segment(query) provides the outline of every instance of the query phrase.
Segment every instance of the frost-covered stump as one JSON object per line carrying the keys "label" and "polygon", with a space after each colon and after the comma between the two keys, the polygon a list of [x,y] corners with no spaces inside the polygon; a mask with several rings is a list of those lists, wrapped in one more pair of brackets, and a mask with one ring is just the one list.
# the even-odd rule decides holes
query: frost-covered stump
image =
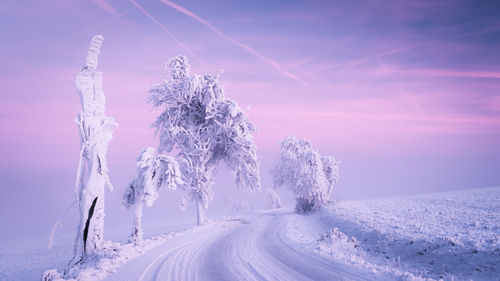
{"label": "frost-covered stump", "polygon": [[203,75],[191,74],[187,58],[183,56],[178,56],[171,59],[168,65],[171,75],[161,83],[153,87],[150,91],[150,100],[156,109],[162,107],[163,111],[154,124],[160,137],[159,151],[171,152],[175,148],[179,151],[176,158],[179,163],[185,184],[183,187],[187,194],[183,201],[192,200],[196,205],[198,225],[203,222],[205,209],[213,198],[214,171],[221,159],[233,173],[237,185],[241,186],[248,191],[260,190],[260,178],[255,145],[253,141],[254,126],[249,120],[247,116],[235,102],[225,96],[223,88],[216,75]]}
{"label": "frost-covered stump", "polygon": [[68,271],[75,265],[84,261],[90,257],[98,256],[103,246],[104,210],[104,198],[105,190],[112,192],[113,188],[108,177],[108,171],[106,159],[108,144],[112,137],[113,131],[117,126],[112,117],[106,117],[105,112],[105,98],[102,87],[102,73],[96,70],[103,37],[99,35],[93,37],[88,52],[85,64],[78,73],[75,80],[75,85],[80,97],[82,105],[82,110],[76,120],[79,127],[81,149],[76,184],[76,195],[80,213],[80,220],[75,241],[74,256],[68,267]]}
{"label": "frost-covered stump", "polygon": [[312,148],[312,144],[308,141],[304,139],[298,139],[293,136],[289,136],[281,141],[281,149],[277,164],[272,171],[275,188],[285,185],[291,189],[296,198],[296,210],[298,213],[307,214],[315,211],[327,204],[332,190],[334,186],[338,181],[339,173],[338,169],[340,161],[335,160],[334,156],[321,156],[317,151]]}
{"label": "frost-covered stump", "polygon": [[141,244],[143,235],[142,227],[143,205],[152,206],[154,202],[158,197],[158,192],[161,187],[166,187],[171,190],[177,189],[177,186],[183,184],[178,163],[174,158],[161,154],[155,156],[155,149],[151,147],[146,147],[141,153],[137,159],[137,168],[135,176],[133,180],[127,188],[123,198],[123,205],[128,208],[134,206],[134,221],[131,233],[129,237],[129,243],[137,244]]}

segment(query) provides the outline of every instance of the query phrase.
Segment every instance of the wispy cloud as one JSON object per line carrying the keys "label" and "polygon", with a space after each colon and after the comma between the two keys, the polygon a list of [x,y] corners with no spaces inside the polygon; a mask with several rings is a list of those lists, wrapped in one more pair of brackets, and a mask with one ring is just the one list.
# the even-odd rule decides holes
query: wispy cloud
{"label": "wispy cloud", "polygon": [[[336,128],[344,134],[349,135],[353,138],[359,137],[359,133],[369,133],[376,137],[384,137],[388,134],[395,138],[401,137],[401,133],[416,135],[451,134],[462,134],[473,135],[479,133],[485,133],[500,132],[500,118],[493,116],[483,116],[447,111],[430,113],[402,111],[404,100],[399,98],[386,100],[381,100],[366,98],[335,102],[338,104],[328,108],[309,107],[292,105],[280,106],[275,105],[271,106],[265,105],[254,106],[250,114],[262,133],[276,138],[281,137],[277,130],[288,131],[318,139],[322,138],[326,140],[335,138],[332,128]],[[294,123],[289,123],[291,119],[295,119]]]}
{"label": "wispy cloud", "polygon": [[298,67],[306,64],[311,62],[312,61],[316,58],[315,56],[311,56],[311,57],[306,58],[291,64],[286,67],[286,69],[290,69]]}
{"label": "wispy cloud", "polygon": [[323,69],[321,70],[325,70],[335,68],[349,68],[358,65],[363,64],[371,60],[387,56],[394,54],[403,52],[407,51],[412,48],[400,48],[392,50],[386,51],[369,56],[354,60],[344,63],[331,65],[327,66]]}
{"label": "wispy cloud", "polygon": [[284,75],[304,85],[308,85],[309,84],[296,75],[288,71],[275,61],[271,59],[260,53],[250,46],[243,43],[235,39],[224,33],[218,29],[209,22],[183,7],[172,2],[167,0],[160,0],[160,1],[174,9],[190,17],[204,25],[216,33],[216,34],[260,59],[261,60],[270,65]]}
{"label": "wispy cloud", "polygon": [[148,17],[159,27],[173,39],[179,46],[185,50],[200,63],[203,67],[208,68],[208,66],[192,51],[181,41],[174,36],[169,30],[154,17],[140,5],[135,1],[134,0],[130,0],[138,9]]}
{"label": "wispy cloud", "polygon": [[109,13],[114,16],[116,16],[120,14],[115,10],[113,6],[104,0],[92,0],[92,2],[98,6],[101,9]]}
{"label": "wispy cloud", "polygon": [[287,70],[301,66],[309,63],[319,58],[337,48],[342,46],[351,41],[355,38],[351,36],[332,44],[334,46],[332,46],[328,48],[324,51],[296,62],[291,64],[286,67]]}
{"label": "wispy cloud", "polygon": [[484,109],[490,111],[500,112],[500,95],[499,95],[489,98],[484,104]]}
{"label": "wispy cloud", "polygon": [[465,71],[457,70],[435,69],[419,69],[415,70],[408,70],[407,72],[420,75],[427,76],[437,76],[458,77],[481,78],[485,78],[500,79],[500,71]]}

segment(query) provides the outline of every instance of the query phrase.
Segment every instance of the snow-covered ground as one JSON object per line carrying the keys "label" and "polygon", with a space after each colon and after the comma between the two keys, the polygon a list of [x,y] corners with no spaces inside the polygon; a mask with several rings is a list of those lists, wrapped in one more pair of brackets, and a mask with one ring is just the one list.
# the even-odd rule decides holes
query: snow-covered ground
{"label": "snow-covered ground", "polygon": [[336,202],[329,207],[310,217],[296,217],[288,223],[288,235],[294,240],[314,248],[318,254],[329,257],[333,260],[347,262],[362,268],[369,268],[374,271],[391,273],[404,279],[425,278],[452,280],[500,280],[500,187],[495,187],[460,191],[362,201]]}
{"label": "snow-covered ground", "polygon": [[376,280],[386,280],[389,276],[382,274],[378,274],[346,264],[332,261],[317,254],[312,250],[302,246],[287,238],[286,233],[286,224],[290,217],[299,216],[288,210],[275,210],[256,214],[249,215],[244,218],[231,218],[214,222],[200,231],[192,232],[169,241],[147,253],[132,260],[123,266],[114,273],[108,274],[106,280],[223,280]]}
{"label": "snow-covered ground", "polygon": [[[57,268],[60,272],[64,270],[73,255],[73,250],[76,225],[68,221],[63,229],[55,235],[53,250],[48,250],[49,238],[49,230],[41,236],[38,232],[26,235],[17,239],[11,237],[0,240],[0,281],[21,280],[40,280],[44,270]],[[160,236],[160,238],[167,238],[176,233],[181,233],[189,229],[192,225],[192,221],[174,221],[167,225],[165,222],[147,225],[146,230],[149,238]],[[130,223],[119,227],[118,226],[108,227],[105,233],[105,238],[125,245],[130,229]],[[164,237],[159,235],[164,234]]]}
{"label": "snow-covered ground", "polygon": [[[417,280],[421,279],[468,280],[499,280],[500,268],[499,236],[500,232],[500,188],[490,188],[373,200],[335,202],[328,208],[309,216],[299,215],[288,209],[263,211],[212,221],[200,227],[188,229],[186,224],[174,223],[167,228],[162,223],[155,232],[151,227],[147,231],[150,237],[163,233],[155,239],[146,240],[144,249],[123,244],[126,236],[122,229],[109,229],[107,237],[123,245],[115,244],[114,259],[103,259],[95,267],[84,270],[80,280],[309,280]],[[46,250],[47,241],[3,241],[0,245],[0,280],[39,280],[43,271],[52,268],[63,270],[71,256],[73,239],[69,236],[65,239],[60,238],[52,251]]]}

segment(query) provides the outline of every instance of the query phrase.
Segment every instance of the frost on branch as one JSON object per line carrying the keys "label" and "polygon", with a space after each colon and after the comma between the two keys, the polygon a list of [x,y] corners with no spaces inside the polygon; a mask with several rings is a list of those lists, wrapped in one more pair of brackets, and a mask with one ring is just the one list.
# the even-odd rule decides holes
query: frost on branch
{"label": "frost on branch", "polygon": [[159,190],[163,187],[173,190],[177,189],[177,185],[182,185],[181,173],[177,161],[171,157],[161,154],[155,156],[155,149],[151,147],[146,147],[141,153],[137,159],[137,170],[134,178],[126,190],[123,199],[123,205],[128,208],[134,206],[134,214],[135,214],[133,227],[129,239],[129,243],[140,244],[142,241],[142,217],[143,213],[142,211],[143,205],[152,206],[154,202],[158,197]]}
{"label": "frost on branch", "polygon": [[223,88],[216,75],[205,75],[191,74],[187,58],[181,55],[171,59],[167,66],[170,71],[170,77],[150,89],[150,101],[155,108],[159,108],[163,111],[153,125],[157,130],[160,140],[160,150],[170,152],[175,148],[178,152],[176,157],[179,163],[185,183],[186,199],[196,201],[198,225],[203,221],[204,211],[213,197],[214,172],[220,160],[225,162],[234,175],[237,185],[249,191],[260,190],[260,178],[255,145],[253,141],[254,126],[249,120],[247,116],[235,102],[225,96]]}
{"label": "frost on branch", "polygon": [[291,136],[289,136],[281,141],[281,149],[277,164],[273,170],[274,187],[284,186],[288,186],[293,192],[296,198],[296,211],[299,213],[308,213],[313,212],[327,204],[332,190],[338,179],[339,175],[338,167],[340,162],[335,160],[334,156],[320,156],[318,152],[312,149],[312,145],[309,141]]}
{"label": "frost on branch", "polygon": [[108,171],[106,157],[109,142],[112,138],[113,131],[117,126],[113,118],[105,116],[105,98],[102,88],[102,73],[96,70],[97,64],[103,37],[99,35],[93,37],[89,48],[85,65],[80,69],[75,79],[75,85],[81,100],[82,110],[76,120],[79,128],[81,149],[76,182],[76,195],[80,213],[80,220],[75,241],[74,256],[68,267],[67,272],[74,266],[84,262],[89,258],[94,258],[98,257],[103,247],[104,209],[104,198],[105,190],[112,192],[113,188],[108,177]]}

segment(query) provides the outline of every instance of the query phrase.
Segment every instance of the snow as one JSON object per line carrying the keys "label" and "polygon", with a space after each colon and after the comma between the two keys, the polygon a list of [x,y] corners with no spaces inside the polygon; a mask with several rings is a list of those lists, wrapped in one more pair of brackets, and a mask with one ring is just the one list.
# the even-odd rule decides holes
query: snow
{"label": "snow", "polygon": [[[108,274],[115,273],[120,266],[137,257],[142,255],[147,252],[158,247],[166,242],[166,241],[187,235],[200,232],[204,230],[210,226],[211,222],[208,222],[202,226],[198,226],[181,232],[174,232],[167,235],[160,235],[141,241],[140,245],[135,245],[131,243],[121,245],[117,242],[105,241],[99,259],[89,261],[79,266],[74,274],[74,279],[67,279],[55,269],[46,270],[44,276],[53,275],[46,279],[49,280],[103,280]],[[122,278],[121,280],[126,280]]]}
{"label": "snow", "polygon": [[402,197],[398,197],[374,200],[336,202],[329,207],[310,217],[298,217],[289,224],[288,235],[296,241],[315,249],[317,253],[337,261],[348,262],[362,268],[370,268],[379,272],[385,272],[408,279],[481,280],[497,280],[500,273],[500,244],[499,240],[500,228],[500,187]]}
{"label": "snow", "polygon": [[[73,255],[74,233],[77,223],[73,221],[68,221],[59,232],[56,233],[52,249],[47,250],[49,240],[47,235],[35,235],[35,233],[22,238],[5,240],[0,241],[0,281],[21,280],[40,280],[44,271],[51,269],[56,269],[62,273],[66,268]],[[145,226],[146,230],[145,232],[146,241],[153,239],[153,237],[167,237],[178,235],[187,231],[190,229],[190,225],[183,220],[170,219],[167,225],[165,221],[161,222],[151,222]],[[123,220],[123,224],[111,226],[109,222],[106,225],[106,238],[125,245],[130,226],[127,220]],[[76,213],[76,209],[72,210]],[[75,218],[77,214],[73,214]]]}
{"label": "snow", "polygon": [[214,222],[198,233],[187,234],[174,240],[170,240],[152,251],[133,260],[113,274],[109,274],[105,280],[252,280],[323,280],[345,278],[360,280],[385,280],[384,275],[358,269],[354,270],[347,266],[329,261],[324,258],[305,248],[295,246],[292,241],[287,239],[283,230],[288,217],[299,216],[291,211],[273,210],[240,217],[228,218]]}
{"label": "snow", "polygon": [[[331,202],[330,206],[312,215],[304,216],[285,208],[262,211],[253,211],[237,216],[220,219],[192,228],[181,227],[179,222],[168,222],[169,228],[165,229],[165,223],[155,229],[147,228],[150,234],[142,245],[124,244],[128,227],[109,229],[105,232],[114,242],[105,241],[103,258],[83,267],[75,276],[82,280],[295,280],[321,280],[342,279],[367,280],[499,280],[499,246],[500,220],[498,215],[500,187],[360,201]],[[46,251],[47,241],[11,241],[0,243],[0,280],[38,280],[45,269],[51,268],[64,269],[71,254],[71,235],[57,240],[52,251]]]}

